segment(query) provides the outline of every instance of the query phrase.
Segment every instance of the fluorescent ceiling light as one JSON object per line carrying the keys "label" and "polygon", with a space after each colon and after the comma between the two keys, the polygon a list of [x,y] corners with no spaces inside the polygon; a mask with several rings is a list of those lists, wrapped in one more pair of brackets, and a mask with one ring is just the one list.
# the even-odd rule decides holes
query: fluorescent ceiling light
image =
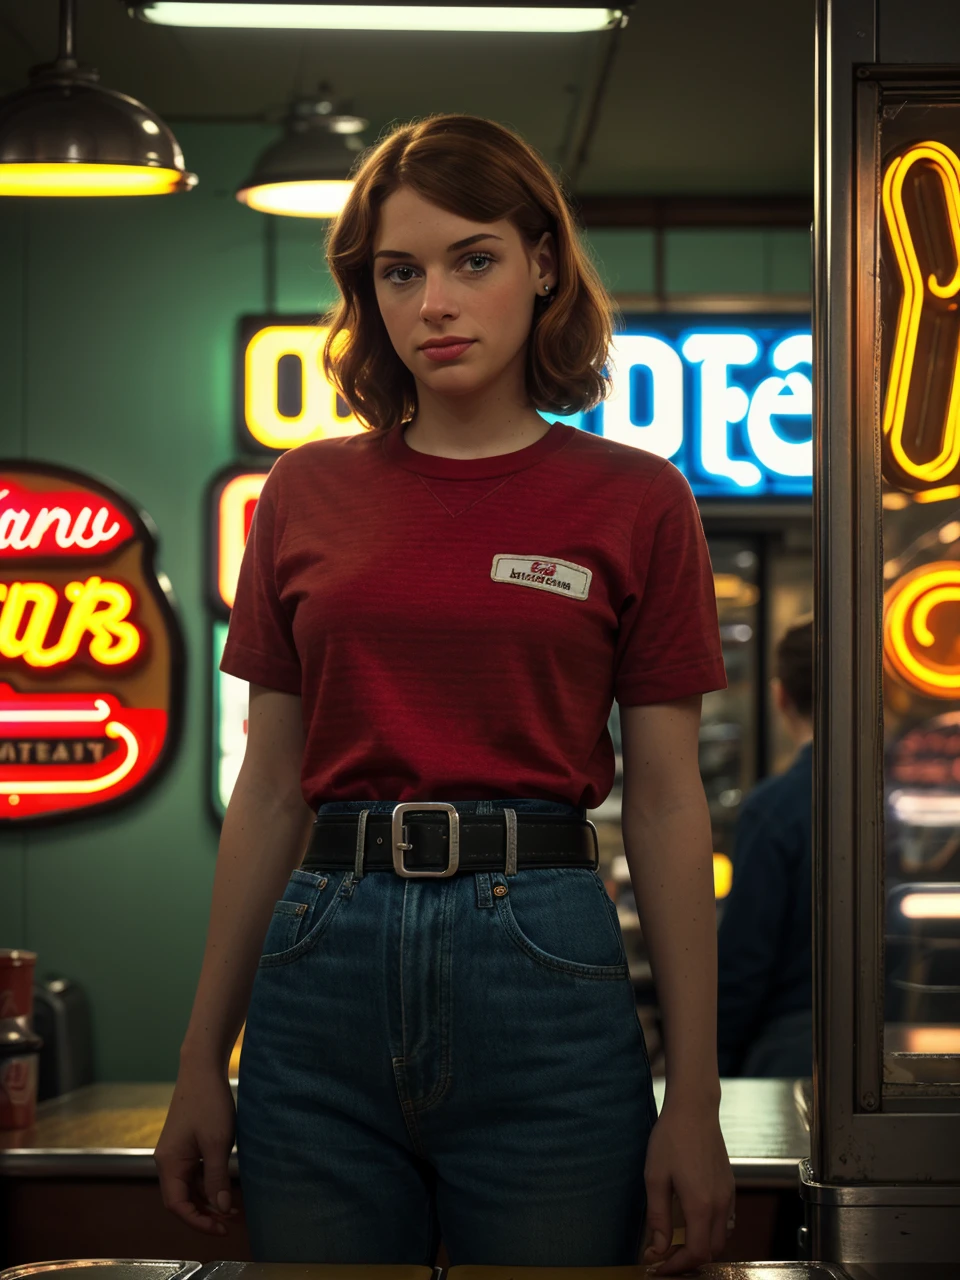
{"label": "fluorescent ceiling light", "polygon": [[157,0],[132,6],[140,18],[151,23],[189,27],[419,31],[572,33],[603,29],[622,22],[622,10],[609,8],[521,7],[479,5],[452,6],[282,3],[206,3],[187,0]]}

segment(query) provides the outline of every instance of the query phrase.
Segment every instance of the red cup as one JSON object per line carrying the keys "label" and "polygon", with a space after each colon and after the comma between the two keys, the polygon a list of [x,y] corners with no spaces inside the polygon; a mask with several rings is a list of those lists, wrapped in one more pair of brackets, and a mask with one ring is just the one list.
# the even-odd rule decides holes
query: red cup
{"label": "red cup", "polygon": [[0,1056],[0,1130],[13,1130],[26,1128],[34,1124],[36,1108],[38,1071],[38,1051],[34,1049],[19,1053]]}
{"label": "red cup", "polygon": [[17,949],[0,949],[0,1020],[14,1018],[31,1019],[33,1008],[33,991],[34,969],[37,957],[36,953]]}

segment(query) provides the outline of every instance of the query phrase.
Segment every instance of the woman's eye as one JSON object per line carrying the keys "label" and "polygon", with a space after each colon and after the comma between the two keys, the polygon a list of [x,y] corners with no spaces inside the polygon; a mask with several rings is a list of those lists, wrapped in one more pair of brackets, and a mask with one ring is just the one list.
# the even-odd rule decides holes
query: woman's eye
{"label": "woman's eye", "polygon": [[469,274],[481,274],[489,264],[493,262],[493,258],[490,254],[484,253],[470,254],[466,261],[470,263],[476,263],[478,260],[482,265],[480,270],[471,270]]}
{"label": "woman's eye", "polygon": [[[476,253],[468,255],[463,261],[464,264],[469,264],[467,273],[477,276],[484,273],[495,260],[490,253]],[[407,284],[416,276],[416,270],[408,265],[399,265],[384,272],[384,279],[395,285],[400,286]],[[398,278],[399,272],[405,272],[410,274]]]}
{"label": "woman's eye", "polygon": [[396,272],[403,271],[412,272],[413,269],[408,266],[401,265],[391,269],[384,273],[384,278],[396,284],[403,284],[408,282],[409,277],[401,280],[394,279]]}

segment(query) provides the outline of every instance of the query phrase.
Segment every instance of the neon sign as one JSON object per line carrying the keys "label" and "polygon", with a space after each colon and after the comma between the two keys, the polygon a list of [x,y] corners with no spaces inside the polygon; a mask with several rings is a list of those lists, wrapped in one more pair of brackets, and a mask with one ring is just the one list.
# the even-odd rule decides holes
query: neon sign
{"label": "neon sign", "polygon": [[266,466],[258,470],[231,467],[215,478],[208,491],[209,545],[207,592],[214,619],[212,623],[212,697],[213,703],[211,752],[210,797],[214,814],[222,821],[242,763],[246,745],[248,706],[248,683],[218,669],[228,631],[227,619],[234,602],[240,567],[256,504],[270,467]]}
{"label": "neon sign", "polygon": [[153,569],[156,546],[145,518],[117,495],[77,472],[16,460],[0,465],[0,819],[59,819],[127,797],[148,779],[156,777],[172,746],[182,684],[183,643],[165,583]]}
{"label": "neon sign", "polygon": [[58,641],[50,646],[45,643],[52,630],[60,599],[58,591],[46,581],[17,581],[0,584],[0,659],[19,660],[34,668],[50,668],[67,663],[78,657],[82,642],[87,641],[89,657],[97,666],[114,667],[131,661],[141,652],[143,641],[139,628],[129,620],[134,598],[126,585],[94,575],[83,581],[70,581],[62,591],[70,608]]}
{"label": "neon sign", "polygon": [[[924,141],[910,146],[890,161],[883,178],[882,199],[884,220],[900,279],[900,297],[882,416],[884,475],[900,488],[915,489],[956,478],[960,471],[960,168],[960,156],[939,141]],[[948,245],[951,261],[944,267],[942,255]]]}
{"label": "neon sign", "polygon": [[615,367],[612,396],[583,417],[584,428],[671,459],[687,477],[694,492],[700,497],[809,496],[812,483],[812,341],[810,332],[781,327],[694,326],[688,321],[658,320],[653,326],[631,325],[628,330],[615,336],[612,354]]}
{"label": "neon sign", "polygon": [[931,697],[953,699],[960,696],[960,665],[956,652],[960,599],[960,561],[940,561],[926,564],[900,578],[885,596],[883,642],[884,659],[888,669],[905,683]]}
{"label": "neon sign", "polygon": [[315,317],[285,317],[281,323],[249,316],[240,320],[238,360],[238,434],[241,447],[282,451],[310,440],[360,433],[363,428],[325,377],[321,357],[328,330],[317,325]]}
{"label": "neon sign", "polygon": [[208,596],[214,612],[226,617],[233,605],[241,562],[257,500],[269,470],[267,466],[258,470],[229,468],[214,479],[208,495],[208,505],[210,528],[210,558],[208,574]]}
{"label": "neon sign", "polygon": [[214,689],[213,742],[212,804],[215,813],[222,821],[239,773],[246,746],[248,723],[248,683],[218,669],[228,631],[228,623],[218,620],[213,623],[212,650]]}
{"label": "neon sign", "polygon": [[133,536],[133,528],[124,515],[109,502],[101,499],[88,503],[81,494],[67,491],[47,493],[40,501],[37,495],[10,482],[0,487],[0,553],[6,559],[52,555],[103,555],[121,546]]}
{"label": "neon sign", "polygon": [[[670,458],[686,474],[695,493],[702,497],[809,496],[812,484],[812,341],[808,325],[781,317],[705,324],[702,318],[659,317],[652,322],[633,320],[615,338],[611,353],[612,393],[597,409],[563,419],[579,428]],[[313,439],[357,433],[363,429],[326,380],[319,358],[326,332],[306,317],[283,321],[247,317],[241,322],[238,368],[239,431],[242,444],[278,452]]]}

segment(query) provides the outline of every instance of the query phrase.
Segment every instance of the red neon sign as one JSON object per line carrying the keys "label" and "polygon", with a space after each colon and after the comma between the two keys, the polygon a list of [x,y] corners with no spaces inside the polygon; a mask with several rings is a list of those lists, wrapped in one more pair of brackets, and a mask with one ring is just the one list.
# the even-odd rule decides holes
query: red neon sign
{"label": "red neon sign", "polygon": [[114,695],[106,693],[20,695],[8,684],[0,683],[0,804],[6,817],[24,817],[64,807],[66,800],[71,808],[93,805],[131,789],[145,777],[157,759],[167,733],[168,714],[161,709],[124,707]]}
{"label": "red neon sign", "polygon": [[10,480],[0,480],[0,555],[3,559],[47,557],[105,556],[133,538],[134,528],[121,511],[106,499],[79,491],[54,491],[41,494],[22,488]]}
{"label": "red neon sign", "polygon": [[0,465],[0,819],[53,818],[96,807],[130,793],[156,771],[168,752],[182,688],[182,638],[165,588],[152,565],[156,549],[149,523],[119,496],[66,469],[12,462]]}

